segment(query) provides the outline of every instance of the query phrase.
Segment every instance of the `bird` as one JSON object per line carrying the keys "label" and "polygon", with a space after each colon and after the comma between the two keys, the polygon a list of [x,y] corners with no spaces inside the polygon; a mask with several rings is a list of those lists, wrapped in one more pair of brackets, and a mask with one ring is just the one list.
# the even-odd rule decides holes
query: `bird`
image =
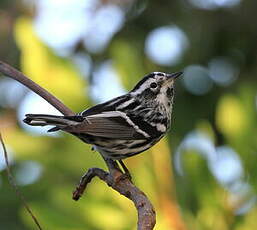
{"label": "bird", "polygon": [[166,73],[162,72],[153,72],[143,77],[132,90],[125,94],[117,97],[108,101],[94,106],[72,116],[60,116],[44,114],[26,114],[23,121],[27,124],[33,126],[54,126],[47,131],[54,132],[59,130],[67,132],[77,137],[86,143],[92,145],[94,149],[100,153],[104,159],[110,159],[114,161],[119,161],[125,172],[129,174],[128,170],[122,161],[124,159],[135,155],[141,153],[155,145],[168,131],[171,125],[171,118],[174,99],[174,89],[175,81],[183,72]]}

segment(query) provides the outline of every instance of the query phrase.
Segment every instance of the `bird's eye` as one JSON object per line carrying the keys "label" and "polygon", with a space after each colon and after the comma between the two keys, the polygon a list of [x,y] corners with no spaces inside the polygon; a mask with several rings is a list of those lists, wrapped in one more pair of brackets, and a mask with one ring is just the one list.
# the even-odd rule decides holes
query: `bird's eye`
{"label": "bird's eye", "polygon": [[153,82],[150,84],[151,89],[152,88],[156,88],[157,87],[157,83]]}

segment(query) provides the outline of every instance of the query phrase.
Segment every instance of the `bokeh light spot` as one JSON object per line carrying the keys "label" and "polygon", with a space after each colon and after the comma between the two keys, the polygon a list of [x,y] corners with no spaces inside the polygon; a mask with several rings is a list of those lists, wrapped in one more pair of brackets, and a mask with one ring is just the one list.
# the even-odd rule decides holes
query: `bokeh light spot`
{"label": "bokeh light spot", "polygon": [[220,101],[218,105],[216,116],[216,121],[218,129],[225,134],[230,136],[239,135],[243,134],[245,129],[247,125],[248,120],[247,115],[242,107],[242,105],[239,100],[235,97],[231,95],[225,95]]}
{"label": "bokeh light spot", "polygon": [[92,64],[92,60],[90,56],[82,52],[79,52],[72,56],[72,60],[81,73],[82,74],[78,76],[87,77],[91,74],[90,73]]}
{"label": "bokeh light spot", "polygon": [[190,93],[197,95],[203,95],[207,93],[211,90],[213,84],[211,79],[209,77],[208,70],[205,68],[201,66],[197,65],[192,65],[185,68],[184,73],[182,80],[185,87]]}
{"label": "bokeh light spot", "polygon": [[74,1],[66,0],[59,1],[53,0],[40,0],[36,2],[37,8],[37,12],[34,23],[36,32],[44,42],[54,49],[59,55],[66,55],[70,53],[76,44],[84,35],[90,27],[91,19],[93,15],[93,11],[96,7],[99,1],[95,0],[89,0],[85,1],[81,0],[72,0]]}
{"label": "bokeh light spot", "polygon": [[36,2],[37,6],[37,12],[34,23],[36,32],[43,41],[56,51],[56,53],[62,56],[66,56],[70,55],[78,42],[83,42],[88,51],[94,53],[101,52],[106,47],[113,36],[123,25],[125,18],[124,11],[118,6],[114,4],[102,4],[97,0],[72,0],[74,1],[66,0],[59,1],[53,0],[40,0]]}
{"label": "bokeh light spot", "polygon": [[62,115],[60,112],[42,98],[36,94],[32,92],[29,92],[24,98],[20,104],[17,111],[18,117],[20,124],[24,129],[30,133],[38,135],[40,135],[58,136],[57,132],[48,133],[47,131],[49,128],[49,126],[39,127],[34,126],[30,126],[21,121],[25,118],[25,114],[47,114],[58,115]]}
{"label": "bokeh light spot", "polygon": [[[1,145],[0,150],[0,171],[5,169],[6,167],[6,163],[4,155],[4,151]],[[12,164],[13,160],[13,154],[12,149],[8,146],[6,146],[7,151],[8,155],[8,163],[11,164]]]}
{"label": "bokeh light spot", "polygon": [[173,65],[179,62],[182,56],[189,45],[188,39],[186,35],[179,27],[175,26],[164,26],[153,30],[149,34],[146,40],[145,45],[145,51],[147,56],[153,61],[158,64],[166,66]]}
{"label": "bokeh light spot", "polygon": [[90,29],[84,38],[84,43],[86,47],[90,52],[94,53],[98,53],[104,50],[110,40],[113,36],[122,26],[124,22],[124,12],[118,6],[114,5],[107,5],[105,6],[100,8],[96,13],[91,21]]}
{"label": "bokeh light spot", "polygon": [[215,58],[210,61],[208,67],[209,65],[209,73],[214,82],[222,86],[227,86],[231,84],[237,79],[238,75],[238,68],[229,61],[229,59],[222,57],[218,58]]}
{"label": "bokeh light spot", "polygon": [[20,163],[18,167],[15,171],[15,178],[17,182],[17,184],[22,185],[26,185],[31,184],[37,181],[41,175],[42,171],[42,167],[39,163],[32,161],[27,161]]}
{"label": "bokeh light spot", "polygon": [[0,81],[0,105],[4,107],[7,107],[16,108],[16,107],[25,93],[27,92],[27,90],[23,85],[18,82],[11,79],[3,79],[1,80]]}
{"label": "bokeh light spot", "polygon": [[243,168],[241,162],[241,161],[238,155],[234,150],[229,147],[225,146],[221,146],[223,147],[218,147],[216,150],[216,160],[208,162],[210,163],[209,165],[211,170],[213,174],[220,183],[224,185],[228,185],[231,184],[236,181],[241,179],[243,176]]}
{"label": "bokeh light spot", "polygon": [[93,74],[93,80],[94,78],[93,84],[91,88],[91,94],[93,99],[97,102],[103,102],[126,93],[126,92],[119,81],[119,77],[113,66],[111,61],[106,61],[101,64],[96,69]]}
{"label": "bokeh light spot", "polygon": [[[241,207],[236,210],[235,214],[238,215],[242,215],[244,214],[256,206],[257,197],[255,196],[253,196],[251,197],[241,205]],[[245,197],[244,198],[245,200]]]}
{"label": "bokeh light spot", "polygon": [[203,133],[198,131],[193,131],[189,133],[188,133],[179,146],[175,154],[174,163],[175,161],[175,167],[177,171],[180,175],[183,175],[182,158],[183,153],[184,153],[188,150],[194,150],[196,151],[209,161],[214,161],[216,158],[216,153],[215,148],[213,143],[209,137]]}
{"label": "bokeh light spot", "polygon": [[228,8],[233,7],[239,4],[240,2],[240,0],[190,0],[188,1],[192,4],[191,5],[197,8],[208,10],[213,10],[219,8]]}

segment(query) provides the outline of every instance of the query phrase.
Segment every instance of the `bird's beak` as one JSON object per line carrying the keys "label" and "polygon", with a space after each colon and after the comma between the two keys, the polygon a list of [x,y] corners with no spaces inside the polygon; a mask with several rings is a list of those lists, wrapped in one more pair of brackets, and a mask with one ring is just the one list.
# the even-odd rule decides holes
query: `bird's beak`
{"label": "bird's beak", "polygon": [[166,75],[168,79],[175,79],[182,75],[184,73],[182,72],[174,72],[176,73],[166,74]]}

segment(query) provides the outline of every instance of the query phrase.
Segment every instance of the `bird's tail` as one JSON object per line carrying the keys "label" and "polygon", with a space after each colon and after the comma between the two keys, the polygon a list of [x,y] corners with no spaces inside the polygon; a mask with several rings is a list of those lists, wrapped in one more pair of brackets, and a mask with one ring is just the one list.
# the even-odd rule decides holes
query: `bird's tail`
{"label": "bird's tail", "polygon": [[50,132],[51,132],[66,128],[66,127],[71,126],[77,125],[86,119],[84,118],[86,117],[78,116],[58,116],[54,115],[38,114],[25,114],[26,118],[23,121],[27,124],[33,126],[44,126],[49,125],[56,126],[47,131]]}

